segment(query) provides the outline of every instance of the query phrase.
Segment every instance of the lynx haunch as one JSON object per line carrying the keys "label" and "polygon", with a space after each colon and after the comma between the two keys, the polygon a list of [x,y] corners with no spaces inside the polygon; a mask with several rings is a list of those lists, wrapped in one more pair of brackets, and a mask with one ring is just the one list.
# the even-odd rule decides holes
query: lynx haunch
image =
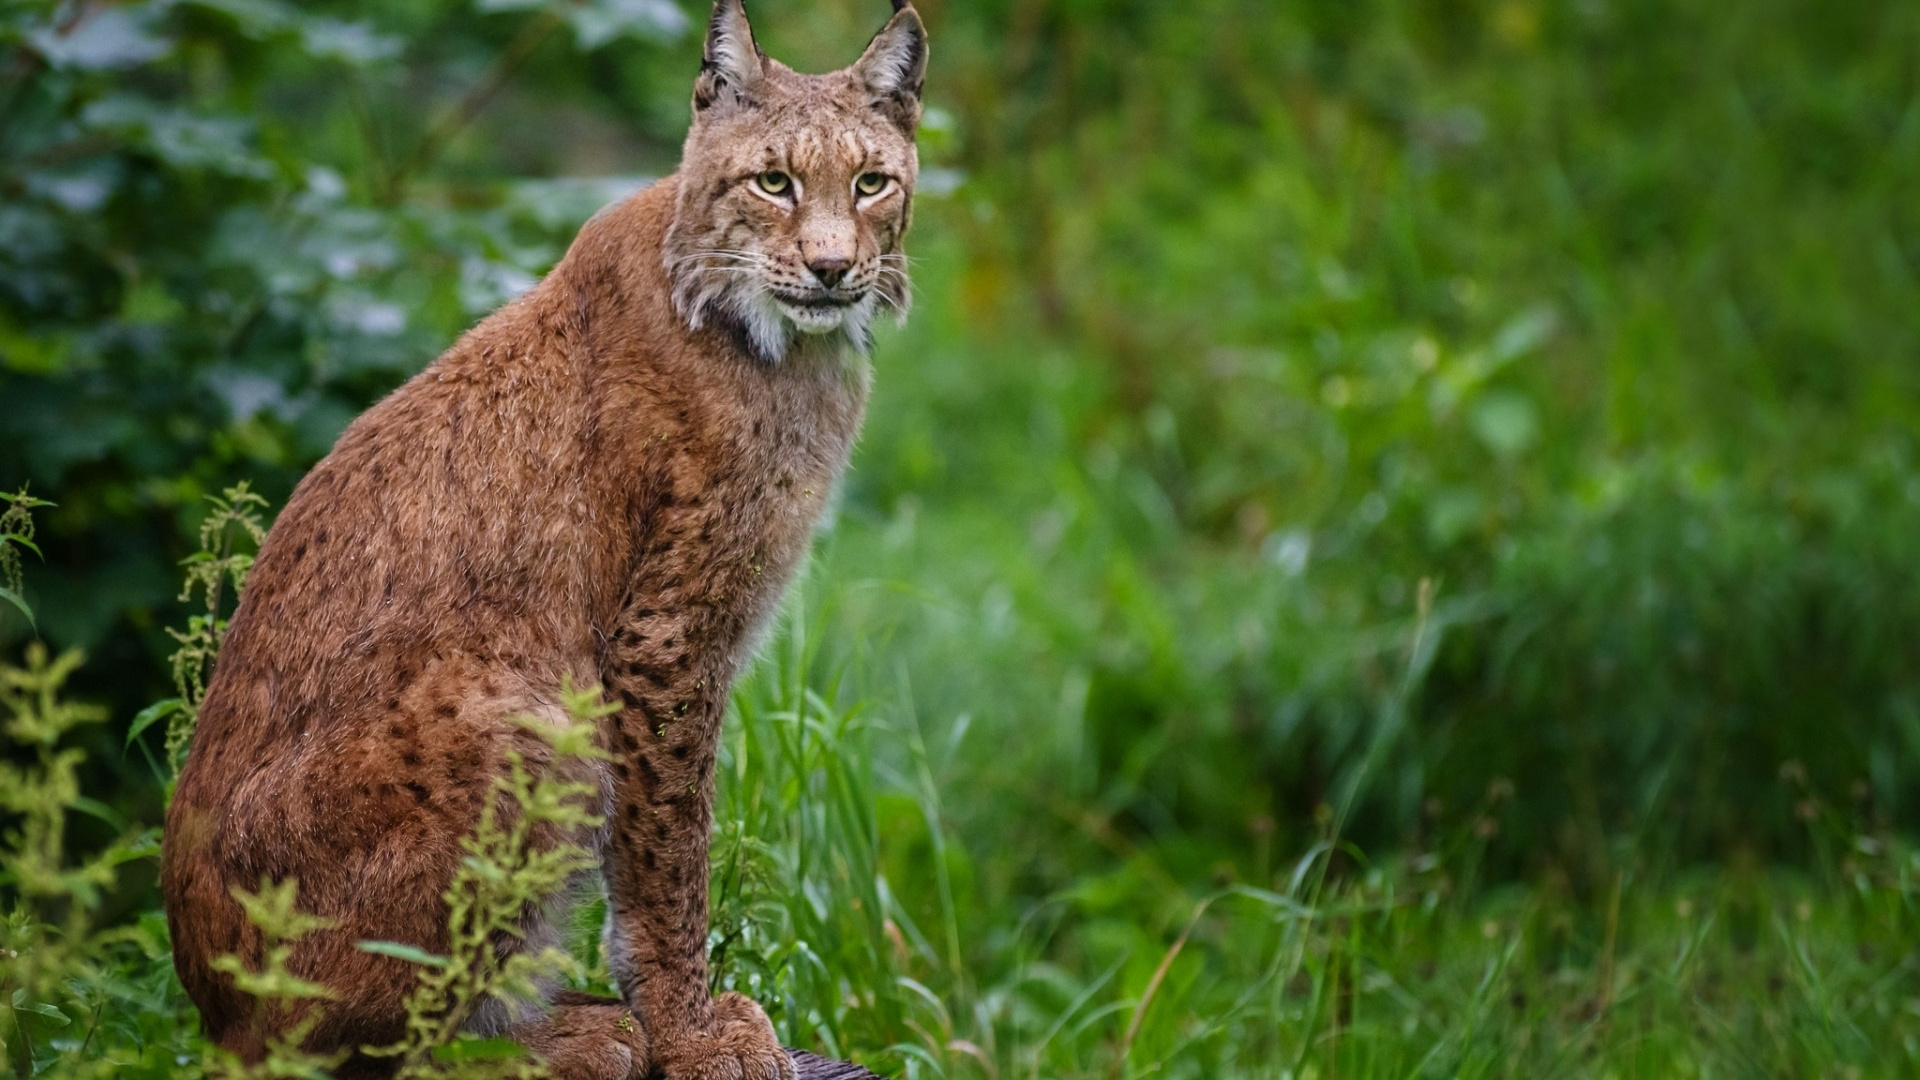
{"label": "lynx haunch", "polygon": [[[514,714],[557,715],[562,678],[599,682],[620,706],[601,732],[611,759],[595,766],[606,825],[583,841],[599,853],[608,900],[605,949],[623,1001],[557,995],[529,1018],[490,1006],[469,1027],[518,1038],[565,1078],[619,1080],[661,1071],[672,1080],[770,1080],[793,1072],[761,1008],[739,995],[708,996],[706,966],[708,850],[717,734],[731,682],[799,560],[860,427],[868,389],[868,325],[882,313],[903,314],[909,296],[900,245],[909,222],[927,44],[922,20],[904,0],[856,65],[828,75],[800,75],[760,53],[739,0],[718,0],[693,93],[694,119],[678,172],[592,219],[544,282],[478,325],[424,371],[358,419],[296,490],[265,543],[228,636],[167,821],[162,881],[178,970],[213,1041],[253,1061],[277,1022],[210,965],[222,953],[257,962],[260,943],[229,891],[294,877],[303,907],[338,924],[301,941],[291,967],[335,992],[307,1041],[312,1050],[353,1052],[339,1076],[383,1076],[390,1066],[357,1050],[399,1039],[413,966],[355,948],[369,938],[445,952],[445,891],[509,748],[538,760],[545,745],[507,720]],[[499,950],[551,945],[566,917],[559,897]]]}

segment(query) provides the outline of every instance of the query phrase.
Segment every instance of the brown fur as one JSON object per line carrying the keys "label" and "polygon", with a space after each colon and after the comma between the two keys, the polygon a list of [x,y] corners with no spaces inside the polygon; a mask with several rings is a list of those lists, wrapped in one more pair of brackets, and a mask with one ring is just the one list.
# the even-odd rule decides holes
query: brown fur
{"label": "brown fur", "polygon": [[[354,947],[366,938],[446,950],[444,894],[508,748],[538,759],[544,746],[506,721],[514,713],[556,716],[562,678],[600,682],[623,706],[602,732],[613,759],[588,777],[603,791],[606,826],[583,840],[601,853],[609,907],[605,945],[624,1003],[558,998],[513,1027],[504,1007],[484,1009],[470,1027],[512,1033],[566,1077],[617,1080],[659,1068],[675,1080],[764,1080],[793,1073],[760,1007],[736,995],[708,998],[705,959],[709,833],[717,734],[731,683],[800,559],[859,430],[868,386],[864,317],[906,304],[898,247],[908,221],[925,38],[918,16],[904,4],[856,66],[828,76],[798,75],[760,55],[737,0],[717,3],[681,171],[591,220],[544,283],[478,325],[426,370],[356,421],[298,488],[269,535],[230,631],[167,822],[162,880],[178,971],[215,1043],[255,1060],[273,1023],[210,962],[232,952],[257,965],[261,944],[228,891],[294,877],[303,907],[340,923],[301,942],[291,967],[336,991],[308,1045],[323,1052],[397,1041],[413,967]],[[501,950],[553,943],[562,897]],[[776,168],[799,182],[786,205],[749,187]],[[892,184],[881,197],[861,198],[852,184],[875,171]],[[356,1055],[341,1076],[382,1076],[384,1063]]]}

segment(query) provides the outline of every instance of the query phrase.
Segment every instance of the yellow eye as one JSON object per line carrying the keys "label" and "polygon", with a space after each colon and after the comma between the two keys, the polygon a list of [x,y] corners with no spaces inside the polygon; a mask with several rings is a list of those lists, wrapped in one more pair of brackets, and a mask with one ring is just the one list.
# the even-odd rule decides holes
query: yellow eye
{"label": "yellow eye", "polygon": [[793,184],[792,178],[784,172],[774,170],[760,173],[755,179],[758,186],[767,194],[779,196],[785,195],[791,192]]}
{"label": "yellow eye", "polygon": [[888,177],[883,174],[875,172],[869,172],[859,176],[855,182],[856,192],[863,196],[875,196],[885,189],[888,183]]}

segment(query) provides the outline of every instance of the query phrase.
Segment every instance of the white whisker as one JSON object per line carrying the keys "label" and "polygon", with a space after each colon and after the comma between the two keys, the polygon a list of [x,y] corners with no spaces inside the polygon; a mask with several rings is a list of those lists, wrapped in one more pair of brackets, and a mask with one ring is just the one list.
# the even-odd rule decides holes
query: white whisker
{"label": "white whisker", "polygon": [[738,250],[715,249],[691,252],[673,258],[667,261],[668,267],[675,267],[688,262],[711,259],[756,265],[766,265],[771,261],[760,253]]}

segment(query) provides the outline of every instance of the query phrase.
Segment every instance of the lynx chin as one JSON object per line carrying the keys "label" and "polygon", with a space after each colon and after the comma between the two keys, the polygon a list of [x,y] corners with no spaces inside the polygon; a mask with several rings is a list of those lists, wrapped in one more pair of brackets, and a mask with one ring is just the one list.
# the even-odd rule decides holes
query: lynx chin
{"label": "lynx chin", "polygon": [[[561,715],[562,682],[599,683],[617,707],[597,733],[608,760],[564,766],[599,793],[602,826],[572,839],[597,853],[609,911],[602,940],[619,999],[550,992],[538,1001],[493,1002],[466,1021],[469,1031],[512,1036],[568,1080],[775,1080],[795,1073],[761,1007],[740,995],[709,995],[706,965],[708,854],[717,736],[731,685],[801,558],[860,428],[868,394],[870,327],[880,314],[904,315],[910,295],[901,244],[910,220],[927,43],[923,21],[904,0],[853,66],[827,75],[798,74],[760,52],[740,0],[718,0],[692,93],[693,121],[679,171],[590,220],[544,282],[477,325],[417,376],[360,417],[298,487],[266,540],[226,640],[166,825],[162,880],[177,969],[213,1042],[254,1063],[277,1033],[304,1029],[308,1050],[344,1055],[338,1077],[387,1077],[393,1061],[362,1052],[401,1039],[414,965],[355,947],[371,939],[447,953],[445,892],[510,750],[539,765],[547,743],[508,718]],[[262,945],[231,893],[295,878],[301,907],[333,924],[298,941],[288,967],[334,994],[308,1013],[264,1009],[212,963],[227,953],[258,971]],[[493,942],[498,955],[555,945],[585,882],[524,912],[518,933]]]}

